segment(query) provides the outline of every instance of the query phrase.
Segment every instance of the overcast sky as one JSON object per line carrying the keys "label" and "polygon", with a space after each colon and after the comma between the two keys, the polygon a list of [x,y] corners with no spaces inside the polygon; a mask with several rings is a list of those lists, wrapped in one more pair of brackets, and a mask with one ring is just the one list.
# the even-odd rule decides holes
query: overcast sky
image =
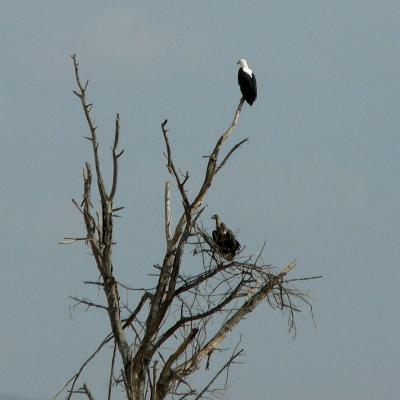
{"label": "overcast sky", "polygon": [[[294,341],[288,334],[285,316],[263,305],[236,330],[246,350],[246,366],[237,366],[229,395],[232,400],[245,398],[351,400],[397,399],[399,391],[400,327],[397,294],[399,283],[399,255],[400,49],[400,3],[394,0],[214,1],[189,2],[185,1],[2,1],[0,18],[0,183],[0,246],[2,275],[0,281],[0,391],[35,398],[48,398],[55,393],[108,331],[102,311],[70,313],[68,296],[98,296],[81,283],[87,279],[96,279],[95,265],[83,245],[60,246],[56,243],[65,236],[82,235],[84,226],[70,200],[81,196],[81,171],[84,161],[91,160],[89,143],[82,138],[88,134],[76,96],[69,53],[78,53],[83,78],[90,78],[89,96],[99,128],[104,168],[108,168],[114,114],[121,113],[121,144],[126,150],[121,166],[118,202],[126,207],[116,227],[115,271],[125,283],[138,287],[152,281],[147,277],[152,265],[163,260],[163,186],[167,177],[159,122],[168,117],[177,165],[191,172],[190,195],[201,180],[205,158],[231,118],[240,96],[236,80],[238,58],[247,58],[258,79],[259,96],[253,107],[245,106],[233,141],[250,136],[250,141],[237,153],[217,180],[208,198],[203,222],[211,228],[209,217],[217,211],[252,253],[260,249],[266,239],[265,261],[280,268],[296,257],[299,264],[292,277],[323,274],[323,280],[308,282],[301,287],[312,290],[317,330],[307,312],[298,317],[298,335]],[[89,372],[88,380],[99,399],[103,399],[101,357]]]}

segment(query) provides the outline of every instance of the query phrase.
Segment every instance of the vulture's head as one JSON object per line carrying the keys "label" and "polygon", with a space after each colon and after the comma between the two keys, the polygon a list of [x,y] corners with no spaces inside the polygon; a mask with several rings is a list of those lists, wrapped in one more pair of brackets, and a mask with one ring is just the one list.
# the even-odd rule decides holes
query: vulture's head
{"label": "vulture's head", "polygon": [[220,223],[220,218],[218,214],[214,214],[211,218],[212,220],[213,218],[216,222],[217,229],[219,227]]}

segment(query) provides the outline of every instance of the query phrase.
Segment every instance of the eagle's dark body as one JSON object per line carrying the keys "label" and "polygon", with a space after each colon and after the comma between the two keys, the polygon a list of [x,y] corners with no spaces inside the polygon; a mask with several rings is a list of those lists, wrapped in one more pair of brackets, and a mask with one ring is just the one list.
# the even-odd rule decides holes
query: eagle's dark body
{"label": "eagle's dark body", "polygon": [[248,66],[246,59],[240,59],[237,63],[241,65],[238,71],[238,83],[240,87],[243,98],[247,101],[249,105],[253,104],[257,97],[257,85],[256,78],[252,70]]}

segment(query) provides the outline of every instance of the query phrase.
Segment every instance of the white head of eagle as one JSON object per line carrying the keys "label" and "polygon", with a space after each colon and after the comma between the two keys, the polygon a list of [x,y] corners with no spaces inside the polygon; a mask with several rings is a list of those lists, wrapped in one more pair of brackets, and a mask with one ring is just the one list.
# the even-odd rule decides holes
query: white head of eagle
{"label": "white head of eagle", "polygon": [[240,67],[238,73],[238,82],[243,97],[251,106],[257,97],[257,87],[256,80],[255,76],[253,72],[249,67],[246,59],[241,58],[237,63]]}

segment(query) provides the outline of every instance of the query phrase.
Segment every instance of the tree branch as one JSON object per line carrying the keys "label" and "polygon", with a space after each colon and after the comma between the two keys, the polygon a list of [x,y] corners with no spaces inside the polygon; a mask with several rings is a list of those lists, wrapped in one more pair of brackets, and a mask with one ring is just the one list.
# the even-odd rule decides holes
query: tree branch
{"label": "tree branch", "polygon": [[235,145],[228,153],[217,168],[215,174],[216,174],[223,168],[225,164],[233,153],[243,144],[249,140],[249,138],[246,138]]}
{"label": "tree branch", "polygon": [[189,176],[186,174],[185,178],[182,182],[177,172],[174,164],[172,158],[172,154],[169,142],[168,135],[169,131],[166,126],[169,120],[165,119],[161,125],[162,131],[166,146],[167,150],[167,167],[170,173],[174,175],[177,185],[182,197],[184,205],[186,210],[188,209],[190,204],[185,191],[184,186]]}
{"label": "tree branch", "polygon": [[112,390],[113,380],[114,368],[115,362],[116,350],[117,346],[115,342],[114,342],[112,358],[110,372],[108,390],[108,395],[107,399],[110,400],[111,400]]}
{"label": "tree branch", "polygon": [[194,338],[198,332],[197,328],[191,330],[189,334],[174,353],[171,355],[165,364],[160,374],[159,381],[158,379],[156,392],[157,394],[157,399],[163,399],[168,391],[168,388],[172,381],[171,370],[172,365],[178,358],[182,354],[189,344]]}
{"label": "tree branch", "polygon": [[195,400],[199,400],[203,398],[203,396],[209,389],[221,374],[223,372],[228,369],[235,359],[242,355],[244,351],[245,350],[241,349],[233,354],[225,364],[221,367],[213,378],[195,398]]}
{"label": "tree branch", "polygon": [[[90,131],[91,135],[89,139],[92,144],[95,163],[97,180],[102,209],[101,218],[101,226],[98,226],[91,214],[90,190],[91,182],[91,172],[88,162],[84,174],[84,191],[83,210],[85,222],[89,238],[92,238],[89,242],[99,270],[103,279],[103,289],[105,293],[108,305],[108,314],[113,334],[123,361],[128,384],[131,386],[132,382],[132,377],[130,372],[131,358],[130,348],[124,334],[120,314],[120,304],[117,284],[113,274],[112,257],[113,235],[113,212],[112,201],[116,192],[118,168],[117,163],[118,159],[122,153],[117,154],[117,149],[119,138],[119,116],[117,113],[113,151],[113,181],[111,195],[108,196],[105,187],[100,166],[100,160],[98,150],[98,144],[96,132],[97,128],[90,114],[93,105],[86,103],[86,91],[88,83],[82,85],[79,74],[79,65],[75,54],[71,56],[73,61],[76,81],[79,90],[74,92],[80,100]],[[131,388],[127,386],[128,399],[133,400]],[[96,231],[99,236],[96,241]]]}
{"label": "tree branch", "polygon": [[167,330],[155,344],[154,347],[154,351],[160,347],[166,340],[172,336],[175,331],[184,325],[189,322],[193,322],[200,319],[203,319],[220,311],[233,300],[235,299],[240,290],[243,286],[244,280],[242,280],[230,293],[223,301],[216,306],[202,313],[201,313],[187,317],[183,317]]}
{"label": "tree branch", "polygon": [[197,368],[199,363],[207,354],[218,346],[230,331],[248,314],[255,309],[260,302],[267,297],[273,288],[287,273],[286,271],[292,270],[296,264],[294,260],[276,276],[265,283],[255,294],[251,295],[235,313],[228,319],[211,339],[207,343],[201,350],[190,359],[176,368],[175,372],[179,375],[182,374],[186,375],[190,371]]}
{"label": "tree branch", "polygon": [[89,400],[95,400],[93,396],[86,383],[83,386],[83,390],[86,395],[87,396]]}
{"label": "tree branch", "polygon": [[[211,154],[206,168],[206,172],[204,180],[198,194],[195,199],[192,203],[191,207],[193,211],[200,207],[205,197],[214,177],[216,173],[216,166],[220,149],[222,145],[230,136],[233,132],[239,120],[240,114],[244,103],[244,99],[242,98],[239,103],[238,107],[236,109],[233,120],[225,132],[221,136],[217,142]],[[174,246],[177,242],[183,231],[183,227],[187,218],[184,212],[179,221],[172,239],[172,245]]]}
{"label": "tree branch", "polygon": [[108,311],[108,307],[104,306],[100,304],[94,303],[89,300],[84,299],[80,299],[76,297],[72,296],[69,296],[70,299],[76,301],[76,306],[82,304],[87,306],[87,308],[93,307],[95,308],[99,308]]}
{"label": "tree branch", "polygon": [[115,133],[114,142],[112,150],[113,162],[113,175],[111,192],[109,196],[109,200],[113,200],[115,196],[117,186],[118,174],[118,161],[119,157],[121,157],[124,151],[123,149],[120,153],[117,153],[118,144],[119,140],[120,125],[119,118],[120,118],[118,113],[116,114],[115,127]]}
{"label": "tree branch", "polygon": [[169,252],[171,248],[171,225],[172,221],[171,206],[171,199],[170,182],[166,180],[165,187],[165,194],[164,198],[165,212],[165,229],[167,248],[167,252]]}
{"label": "tree branch", "polygon": [[74,91],[78,98],[80,99],[84,113],[86,119],[90,130],[91,135],[90,140],[92,144],[95,161],[96,172],[99,192],[103,202],[107,199],[107,195],[104,183],[102,176],[100,165],[100,160],[98,150],[99,147],[96,133],[97,127],[95,123],[90,114],[93,105],[86,102],[86,91],[89,81],[86,81],[85,85],[82,85],[79,74],[79,65],[76,54],[73,54],[71,57],[73,61],[76,81],[79,91]]}

